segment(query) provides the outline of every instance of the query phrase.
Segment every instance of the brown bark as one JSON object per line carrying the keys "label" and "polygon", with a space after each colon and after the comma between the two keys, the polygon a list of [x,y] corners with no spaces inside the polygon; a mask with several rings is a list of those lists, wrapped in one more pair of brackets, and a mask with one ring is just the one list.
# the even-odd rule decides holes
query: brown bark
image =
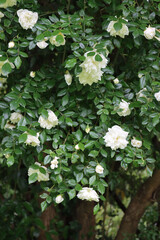
{"label": "brown bark", "polygon": [[76,214],[77,220],[80,224],[81,225],[81,229],[79,233],[79,240],[95,240],[95,218],[93,214],[93,209],[95,204],[92,202],[82,201],[78,201],[78,202],[76,210]]}
{"label": "brown bark", "polygon": [[[50,206],[46,208],[46,210],[42,213],[41,218],[42,221],[44,226],[45,226],[45,229],[41,229],[40,231],[40,235],[38,239],[39,240],[46,240],[46,238],[45,233],[50,230],[50,224],[51,220],[55,218],[56,214],[55,209],[53,204],[51,205]],[[52,235],[52,239],[54,240],[58,240],[58,237],[54,235]],[[39,204],[44,200],[39,198]]]}
{"label": "brown bark", "polygon": [[121,223],[115,240],[123,240],[127,238],[124,237],[128,237],[127,239],[132,239],[134,234],[135,234],[138,227],[138,224],[147,207],[153,202],[153,197],[154,193],[160,186],[160,170],[155,170],[152,177],[148,178],[147,180],[142,186],[136,195],[131,201],[126,211]]}

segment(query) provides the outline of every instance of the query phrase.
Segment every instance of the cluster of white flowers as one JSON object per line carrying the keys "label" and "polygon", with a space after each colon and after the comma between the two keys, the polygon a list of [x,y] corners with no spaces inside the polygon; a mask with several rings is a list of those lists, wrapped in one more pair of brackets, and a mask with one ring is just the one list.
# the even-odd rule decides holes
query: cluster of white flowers
{"label": "cluster of white flowers", "polygon": [[78,198],[82,200],[93,201],[99,202],[99,197],[95,190],[92,189],[94,188],[83,187],[82,190],[81,189],[77,195]]}
{"label": "cluster of white flowers", "polygon": [[0,3],[0,8],[6,8],[11,7],[17,4],[17,0],[6,0],[4,3]]}
{"label": "cluster of white flowers", "polygon": [[26,145],[30,145],[36,147],[34,146],[39,146],[40,144],[40,142],[38,138],[39,137],[39,133],[38,132],[36,136],[31,135],[27,133],[27,137],[26,142],[25,140]]}
{"label": "cluster of white flowers", "polygon": [[144,32],[144,34],[145,38],[149,40],[154,38],[156,33],[156,29],[152,27],[149,26],[149,28],[148,26]]}
{"label": "cluster of white flowers", "polygon": [[15,124],[19,122],[23,116],[22,114],[17,112],[13,112],[12,114],[11,112],[10,121],[14,124]]}
{"label": "cluster of white flowers", "polygon": [[116,106],[115,110],[123,110],[121,111],[117,111],[117,114],[120,116],[125,116],[130,115],[131,111],[129,108],[130,103],[125,102],[127,101],[122,100],[119,105],[118,108]]}
{"label": "cluster of white flowers", "polygon": [[156,93],[155,92],[154,96],[158,102],[159,100],[160,102],[160,91]]}
{"label": "cluster of white flowers", "polygon": [[[60,45],[65,45],[65,35],[64,37],[63,33],[59,33],[58,35],[52,36],[51,36],[49,40],[51,44],[56,46],[57,47],[62,46]],[[63,41],[61,42],[60,42],[56,40],[57,36],[62,36]]]}
{"label": "cluster of white flowers", "polygon": [[78,75],[80,83],[84,85],[88,84],[91,85],[95,82],[96,84],[100,79],[101,81],[101,76],[103,75],[103,71],[102,73],[101,68],[105,68],[107,64],[108,60],[101,54],[99,54],[102,59],[102,61],[96,61],[95,58],[96,54],[93,56],[87,56],[88,52],[84,54],[85,58],[85,61],[79,66],[82,67],[82,72]]}
{"label": "cluster of white flowers", "polygon": [[19,9],[17,12],[17,14],[19,18],[19,22],[22,28],[26,30],[28,29],[32,29],[37,22],[38,20],[38,14],[37,12],[33,12],[26,9]]}
{"label": "cluster of white flowers", "polygon": [[51,128],[56,126],[57,124],[58,126],[58,119],[56,115],[55,115],[53,111],[49,110],[47,110],[48,112],[48,118],[46,119],[42,117],[44,116],[40,116],[38,120],[38,121],[40,124],[40,125],[42,128],[51,129]]}
{"label": "cluster of white flowers", "polygon": [[2,68],[5,63],[9,63],[12,69],[13,67],[14,69],[14,64],[10,62],[9,61],[8,59],[4,61],[0,61],[0,75],[3,75],[2,70]]}
{"label": "cluster of white flowers", "polygon": [[139,148],[142,146],[142,141],[138,140],[134,137],[133,138],[131,141],[131,145],[134,147]]}
{"label": "cluster of white flowers", "polygon": [[64,75],[66,83],[68,84],[66,85],[71,85],[72,81],[72,77],[70,73],[68,72],[70,71],[66,71],[66,74]]}
{"label": "cluster of white flowers", "polygon": [[50,164],[51,169],[59,168],[58,167],[58,161],[59,157],[55,157],[51,162],[51,166]]}
{"label": "cluster of white flowers", "polygon": [[58,205],[60,203],[65,199],[61,196],[63,195],[58,195],[55,200]]}
{"label": "cluster of white flowers", "polygon": [[[49,173],[47,172],[47,168],[43,166],[41,166],[41,164],[37,162],[35,162],[35,166],[36,165],[39,167],[35,169],[31,167],[29,167],[28,174],[28,176],[30,176],[34,173],[37,173],[37,178],[38,182],[43,181],[49,181]],[[45,170],[45,174],[40,171],[39,168],[40,167],[41,167]]]}
{"label": "cluster of white flowers", "polygon": [[103,173],[104,169],[100,164],[98,164],[95,169],[96,173],[101,174]]}
{"label": "cluster of white flowers", "polygon": [[1,23],[1,18],[5,17],[4,16],[4,15],[1,11],[0,13],[0,21]]}
{"label": "cluster of white flowers", "polygon": [[129,35],[129,31],[127,25],[123,23],[122,24],[122,28],[119,30],[115,30],[114,25],[114,24],[118,22],[116,21],[111,21],[108,26],[107,29],[107,30],[110,34],[112,36],[121,36],[119,37],[124,38],[125,35]]}
{"label": "cluster of white flowers", "polygon": [[104,139],[105,142],[107,147],[111,147],[112,150],[117,150],[118,148],[123,149],[127,146],[128,142],[126,139],[128,135],[128,132],[124,131],[122,128],[117,125],[115,125],[111,128],[109,128],[107,133],[105,134]]}

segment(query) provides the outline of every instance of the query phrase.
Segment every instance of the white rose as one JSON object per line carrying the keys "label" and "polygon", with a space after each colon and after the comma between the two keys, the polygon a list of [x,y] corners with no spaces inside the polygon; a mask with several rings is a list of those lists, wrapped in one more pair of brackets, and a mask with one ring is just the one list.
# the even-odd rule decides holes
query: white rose
{"label": "white rose", "polygon": [[66,83],[68,84],[66,85],[71,85],[72,81],[72,77],[70,73],[67,71],[65,75],[64,75]]}
{"label": "white rose", "polygon": [[59,168],[58,167],[58,161],[56,161],[60,158],[56,157],[51,161],[51,166],[50,164],[51,169]]}
{"label": "white rose", "polygon": [[78,198],[82,200],[93,201],[99,202],[99,197],[95,190],[92,189],[94,188],[83,187],[82,190],[81,189],[77,195]]}
{"label": "white rose", "polygon": [[33,71],[30,72],[30,77],[34,78],[36,73]]}
{"label": "white rose", "polygon": [[142,141],[138,140],[134,138],[131,140],[131,145],[134,147],[140,148],[142,145]]}
{"label": "white rose", "polygon": [[82,72],[78,75],[79,79],[79,82],[84,85],[88,84],[91,85],[95,82],[96,84],[100,79],[101,81],[101,76],[103,75],[103,71],[102,73],[101,68],[105,68],[107,64],[108,60],[101,54],[99,54],[102,59],[102,61],[96,61],[95,59],[96,53],[95,56],[88,56],[86,55],[90,52],[86,52],[84,56],[86,57],[85,61],[79,66],[82,67]]}
{"label": "white rose", "polygon": [[55,200],[58,205],[60,203],[65,199],[61,196],[63,195],[58,195]]}
{"label": "white rose", "polygon": [[8,48],[13,48],[15,45],[16,44],[12,41],[8,43]]}
{"label": "white rose", "polygon": [[104,170],[104,168],[99,164],[98,164],[95,169],[96,173],[102,174]]}
{"label": "white rose", "polygon": [[10,120],[13,124],[18,123],[21,119],[23,116],[23,115],[17,112],[13,112],[15,113],[11,113]]}
{"label": "white rose", "polygon": [[25,142],[27,144],[25,145],[30,145],[36,147],[34,146],[39,146],[40,144],[40,142],[38,138],[39,137],[39,133],[38,132],[36,136],[35,136],[28,134],[27,133],[27,138]]}
{"label": "white rose", "polygon": [[[49,39],[51,44],[57,46],[58,47],[62,45],[65,45],[65,36],[61,33],[58,34],[58,35],[50,37],[50,39]],[[56,37],[59,35],[61,35],[63,37],[63,41],[60,43],[56,41]]]}
{"label": "white rose", "polygon": [[130,115],[131,111],[129,108],[129,104],[131,104],[126,102],[127,101],[122,100],[119,105],[118,108],[119,109],[115,108],[115,110],[121,109],[119,110],[123,110],[119,112],[118,110],[117,114],[120,116],[125,116]]}
{"label": "white rose", "polygon": [[39,117],[38,121],[40,124],[40,125],[42,128],[51,129],[51,128],[56,126],[57,124],[58,126],[58,119],[56,115],[51,110],[47,110],[48,112],[48,118],[46,119],[41,116]]}
{"label": "white rose", "polygon": [[76,146],[75,144],[75,149],[78,150],[80,149],[78,143]]}
{"label": "white rose", "polygon": [[158,102],[159,100],[160,102],[160,91],[156,93],[155,92],[154,96]]}
{"label": "white rose", "polygon": [[0,14],[0,22],[2,17],[3,19],[4,15],[1,11]]}
{"label": "white rose", "polygon": [[36,45],[41,49],[45,49],[48,45],[49,44],[44,41],[39,41],[41,42],[37,42]]}
{"label": "white rose", "polygon": [[122,28],[120,30],[116,31],[114,27],[114,24],[118,21],[111,21],[108,26],[107,30],[110,34],[112,36],[121,36],[119,37],[124,38],[125,35],[129,35],[129,31],[127,25],[123,23],[122,24]]}
{"label": "white rose", "polygon": [[111,128],[109,128],[107,133],[105,134],[104,139],[105,142],[107,147],[111,147],[112,150],[117,150],[118,148],[123,149],[127,146],[128,142],[126,139],[128,135],[128,132],[125,131],[120,127],[116,125],[115,125]]}
{"label": "white rose", "polygon": [[118,84],[119,83],[119,79],[117,78],[116,78],[113,80],[114,84]]}
{"label": "white rose", "polygon": [[17,4],[17,0],[6,0],[6,2],[4,3],[0,3],[0,8],[4,8],[11,7]]}
{"label": "white rose", "polygon": [[[35,169],[31,167],[29,167],[28,174],[28,176],[32,175],[33,173],[37,173],[37,178],[38,182],[43,181],[49,181],[49,173],[47,172],[47,168],[43,166],[41,166],[41,164],[37,162],[35,162],[35,165],[39,166],[38,167],[37,169]],[[42,173],[39,168],[40,166],[41,167],[45,170],[45,173]]]}
{"label": "white rose", "polygon": [[144,34],[145,38],[149,40],[154,38],[156,33],[156,29],[149,26],[150,27],[146,28],[146,31],[145,29]]}
{"label": "white rose", "polygon": [[4,129],[11,129],[11,130],[15,128],[15,125],[11,124],[7,121],[7,122],[4,127]]}
{"label": "white rose", "polygon": [[33,12],[26,9],[21,9],[17,11],[17,14],[19,18],[19,22],[23,29],[27,30],[28,29],[32,29],[37,22],[38,20],[38,14],[37,12]]}

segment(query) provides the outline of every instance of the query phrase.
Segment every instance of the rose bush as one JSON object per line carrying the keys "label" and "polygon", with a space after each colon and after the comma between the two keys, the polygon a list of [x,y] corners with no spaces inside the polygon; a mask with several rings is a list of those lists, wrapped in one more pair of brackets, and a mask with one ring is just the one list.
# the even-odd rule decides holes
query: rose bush
{"label": "rose bush", "polygon": [[[1,153],[0,160],[2,177],[4,172],[10,181],[11,196],[28,188],[33,189],[39,195],[43,191],[41,207],[43,211],[52,204],[67,204],[68,200],[77,199],[100,202],[105,201],[107,187],[113,191],[127,178],[132,182],[131,173],[135,171],[142,173],[146,172],[146,177],[152,176],[153,170],[158,169],[160,153],[155,141],[159,143],[160,137],[159,131],[160,123],[159,113],[160,109],[159,57],[160,31],[159,13],[160,5],[154,0],[144,1],[140,4],[136,1],[126,0],[122,2],[106,0],[102,1],[93,0],[85,1],[80,0],[76,1],[40,1],[3,0],[0,4],[1,11],[0,32],[1,47],[0,52],[0,95]],[[94,213],[98,212],[100,204],[94,206]],[[13,180],[10,175],[16,175]],[[15,187],[11,184],[14,179]],[[131,190],[128,195],[133,195]]]}

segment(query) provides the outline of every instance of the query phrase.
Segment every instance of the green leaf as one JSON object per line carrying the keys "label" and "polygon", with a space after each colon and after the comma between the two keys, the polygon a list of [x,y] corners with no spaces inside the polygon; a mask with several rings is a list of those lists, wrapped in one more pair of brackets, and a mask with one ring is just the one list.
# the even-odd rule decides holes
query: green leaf
{"label": "green leaf", "polygon": [[78,141],[80,141],[82,139],[83,135],[81,130],[77,130],[75,133],[75,136]]}
{"label": "green leaf", "polygon": [[98,183],[98,191],[103,195],[105,191],[105,188],[103,184],[102,183]]}
{"label": "green leaf", "polygon": [[7,0],[1,0],[0,3],[0,5],[6,3]]}
{"label": "green leaf", "polygon": [[89,134],[92,138],[96,139],[99,138],[98,134],[92,131],[90,131]]}
{"label": "green leaf", "polygon": [[48,117],[48,111],[45,109],[44,108],[41,112],[42,117],[45,119],[49,118]]}
{"label": "green leaf", "polygon": [[45,201],[44,200],[41,204],[41,208],[42,212],[47,208],[47,202]]}
{"label": "green leaf", "polygon": [[68,103],[69,99],[68,94],[66,95],[62,98],[62,106],[66,106]]}
{"label": "green leaf", "polygon": [[152,123],[154,127],[159,123],[160,119],[160,117],[158,116],[157,116],[152,119]]}
{"label": "green leaf", "polygon": [[68,191],[69,198],[70,200],[74,198],[76,196],[76,192],[75,189],[71,189],[73,190]]}
{"label": "green leaf", "polygon": [[102,150],[100,152],[103,157],[107,158],[108,154],[104,149],[100,149]]}
{"label": "green leaf", "polygon": [[92,175],[94,176],[90,177],[89,182],[90,185],[93,185],[95,183],[96,179],[96,175]]}
{"label": "green leaf", "polygon": [[45,156],[44,161],[45,166],[46,164],[50,163],[50,162],[52,159],[50,155],[46,155],[48,156]]}
{"label": "green leaf", "polygon": [[71,118],[66,118],[66,124],[69,126],[73,126],[73,122]]}
{"label": "green leaf", "polygon": [[6,76],[12,71],[11,65],[9,63],[5,63],[2,67],[2,73],[5,77]]}
{"label": "green leaf", "polygon": [[95,150],[93,150],[89,153],[88,157],[89,156],[94,158],[98,156],[99,152]]}
{"label": "green leaf", "polygon": [[96,212],[98,212],[100,208],[99,204],[95,205],[95,206],[93,210],[94,215],[98,213]]}
{"label": "green leaf", "polygon": [[0,102],[0,109],[7,109],[8,108],[8,104],[4,102]]}
{"label": "green leaf", "polygon": [[86,148],[90,149],[91,148],[95,145],[95,141],[90,141],[85,145],[85,149]]}
{"label": "green leaf", "polygon": [[117,32],[118,31],[122,28],[122,24],[120,22],[116,22],[115,24],[114,22],[114,28]]}
{"label": "green leaf", "polygon": [[44,144],[46,140],[47,136],[46,137],[46,132],[44,131],[42,131],[39,137],[42,144]]}
{"label": "green leaf", "polygon": [[59,44],[63,44],[64,42],[64,37],[60,34],[59,33],[56,37],[56,40]]}
{"label": "green leaf", "polygon": [[8,167],[12,166],[14,163],[14,158],[15,157],[11,156],[7,158],[7,163]]}
{"label": "green leaf", "polygon": [[143,75],[140,79],[140,87],[141,89],[145,87],[146,83],[146,77],[144,76]]}
{"label": "green leaf", "polygon": [[75,58],[74,58],[67,60],[67,61],[65,65],[65,69],[66,68],[72,69],[75,65],[77,61]]}
{"label": "green leaf", "polygon": [[56,176],[56,179],[58,184],[62,182],[63,180],[62,176],[60,175]]}
{"label": "green leaf", "polygon": [[77,175],[76,173],[76,178],[77,182],[80,182],[83,177],[83,173],[78,173]]}
{"label": "green leaf", "polygon": [[24,143],[27,139],[27,135],[28,134],[24,133],[23,134],[19,136],[19,143]]}
{"label": "green leaf", "polygon": [[14,60],[15,65],[17,68],[18,69],[19,69],[22,63],[22,61],[20,57],[18,57],[20,56],[16,57],[15,62]]}
{"label": "green leaf", "polygon": [[89,56],[94,56],[95,54],[95,52],[90,52],[86,55]]}
{"label": "green leaf", "polygon": [[36,182],[38,178],[38,174],[36,173],[31,174],[29,177],[29,181],[28,179],[29,183],[30,184],[31,184],[35,182],[35,180]]}
{"label": "green leaf", "polygon": [[76,184],[75,189],[76,191],[80,191],[82,188],[83,187],[79,184]]}
{"label": "green leaf", "polygon": [[95,59],[97,61],[102,61],[103,60],[101,56],[98,54],[96,54]]}

